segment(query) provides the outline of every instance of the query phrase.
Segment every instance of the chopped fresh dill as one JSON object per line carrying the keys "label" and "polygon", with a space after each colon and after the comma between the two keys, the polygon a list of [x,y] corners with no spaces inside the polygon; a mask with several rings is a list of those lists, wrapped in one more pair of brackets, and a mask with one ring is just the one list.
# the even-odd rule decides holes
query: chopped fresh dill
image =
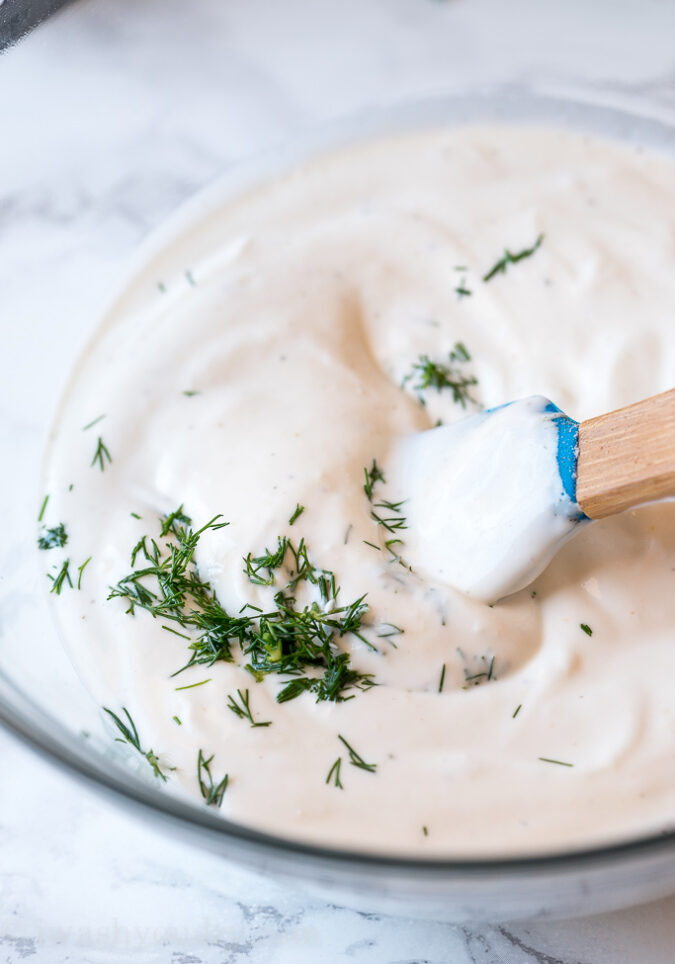
{"label": "chopped fresh dill", "polygon": [[487,655],[480,656],[479,665],[482,663],[486,668],[471,674],[465,666],[464,673],[464,684],[462,688],[465,690],[496,679],[494,672],[495,662],[495,655],[490,656],[489,661]]}
{"label": "chopped fresh dill", "polygon": [[470,289],[466,288],[466,278],[462,278],[458,286],[455,287],[454,290],[460,300],[464,297],[472,296],[473,293]]}
{"label": "chopped fresh dill", "polygon": [[430,834],[426,825],[424,825],[422,826],[423,835],[426,837]]}
{"label": "chopped fresh dill", "polygon": [[518,715],[522,707],[522,704],[519,704],[516,708],[511,717],[515,719]]}
{"label": "chopped fresh dill", "polygon": [[38,538],[38,547],[42,550],[48,550],[56,547],[61,548],[67,544],[68,538],[64,523],[60,523],[52,528],[43,528],[43,532]]}
{"label": "chopped fresh dill", "polygon": [[197,766],[197,774],[199,786],[201,794],[207,805],[220,807],[228,785],[229,775],[226,773],[221,781],[215,785],[210,767],[214,757],[213,753],[207,760],[204,756],[203,751],[199,748]]}
{"label": "chopped fresh dill", "polygon": [[112,461],[109,451],[103,442],[101,437],[99,435],[97,443],[97,447],[93,458],[91,464],[93,466],[98,463],[101,471],[104,471],[105,465],[105,458],[110,464]]}
{"label": "chopped fresh dill", "polygon": [[351,531],[353,528],[353,524],[350,523],[347,528],[344,539],[344,545],[347,545]]}
{"label": "chopped fresh dill", "polygon": [[82,576],[85,569],[91,560],[93,556],[89,556],[84,562],[81,566],[79,566],[77,570],[78,572],[77,589],[81,591],[81,586]]}
{"label": "chopped fresh dill", "polygon": [[186,279],[191,286],[196,286],[196,282],[192,273],[191,269],[185,269],[185,275]]}
{"label": "chopped fresh dill", "polygon": [[138,520],[141,520],[142,518],[139,514],[135,512],[131,512],[130,515],[132,517]]}
{"label": "chopped fresh dill", "polygon": [[186,397],[193,397],[198,395],[201,393],[197,390],[185,390],[181,393]]}
{"label": "chopped fresh dill", "polygon": [[242,695],[242,690],[237,689],[237,695],[239,702],[237,704],[237,699],[231,695],[228,695],[228,701],[227,706],[241,719],[245,719],[249,721],[251,727],[267,727],[271,725],[273,721],[256,722],[253,718],[249,700],[249,691],[247,688]]}
{"label": "chopped fresh dill", "polygon": [[417,379],[412,387],[416,392],[421,392],[429,388],[435,388],[439,393],[444,389],[450,389],[452,393],[454,402],[466,409],[467,403],[478,404],[469,391],[473,386],[477,385],[477,378],[462,373],[460,366],[472,359],[463,342],[457,342],[448,356],[449,364],[432,361],[428,354],[420,355],[413,365],[410,373],[404,377],[403,382],[404,387],[410,380]]}
{"label": "chopped fresh dill", "polygon": [[295,509],[290,517],[288,522],[289,526],[293,525],[294,523],[304,511],[305,507],[297,503]]}
{"label": "chopped fresh dill", "polygon": [[379,515],[373,510],[371,510],[371,517],[378,525],[383,527],[387,532],[394,533],[398,530],[407,529],[407,522],[400,510],[405,501],[404,499],[398,502],[385,501],[374,503],[374,508],[383,509],[390,515]]}
{"label": "chopped fresh dill", "polygon": [[167,625],[162,625],[162,629],[190,642],[192,638],[188,635],[180,632]]}
{"label": "chopped fresh dill", "polygon": [[182,725],[182,721],[180,719],[177,715],[175,715],[171,718],[176,722],[176,724],[180,726]]}
{"label": "chopped fresh dill", "polygon": [[[369,608],[363,595],[349,604],[339,605],[339,587],[333,572],[313,566],[303,538],[296,547],[288,537],[279,537],[277,549],[258,557],[247,555],[245,572],[255,584],[272,585],[283,566],[287,582],[274,595],[274,608],[264,611],[248,603],[234,616],[223,608],[210,584],[200,576],[193,557],[201,535],[208,530],[217,530],[227,525],[218,515],[196,531],[181,507],[161,520],[161,533],[169,539],[162,545],[145,535],[132,550],[132,571],[111,588],[108,599],[121,598],[127,603],[127,613],[134,615],[138,608],[159,619],[189,634],[189,659],[174,675],[193,665],[211,666],[218,661],[235,662],[234,644],[238,644],[240,663],[258,682],[269,673],[291,676],[276,696],[280,703],[310,691],[318,700],[342,701],[353,697],[344,693],[349,689],[367,690],[375,684],[370,673],[361,673],[352,667],[350,653],[339,649],[337,640],[351,633],[372,649],[372,645],[360,630]],[[300,606],[294,594],[300,583],[319,594],[320,600]]]}
{"label": "chopped fresh dill", "polygon": [[384,622],[380,624],[383,628],[387,628],[387,631],[378,633],[378,638],[388,638],[397,635],[403,634],[404,630],[393,624]]}
{"label": "chopped fresh dill", "polygon": [[573,763],[562,761],[556,759],[540,757],[539,758],[540,761],[562,766],[567,767],[573,767],[574,765]]}
{"label": "chopped fresh dill", "polygon": [[540,234],[532,246],[515,253],[505,249],[503,255],[483,277],[483,282],[488,282],[498,274],[505,274],[509,264],[514,264],[524,259],[531,257],[538,249],[544,239],[544,234]]}
{"label": "chopped fresh dill", "polygon": [[167,779],[159,764],[158,758],[152,749],[146,751],[142,748],[136,726],[125,706],[121,708],[128,721],[128,725],[121,720],[113,711],[106,707],[102,709],[110,716],[123,738],[117,737],[116,742],[127,742],[139,752],[147,760],[151,767],[155,776],[165,782]]}
{"label": "chopped fresh dill", "polygon": [[383,473],[377,465],[376,461],[374,458],[370,469],[364,467],[364,474],[365,480],[363,488],[368,500],[372,502],[373,491],[373,487],[376,482],[384,482],[386,481]]}
{"label": "chopped fresh dill", "polygon": [[446,666],[445,662],[442,666],[439,682],[438,689],[439,694],[443,692],[445,678],[446,670]]}
{"label": "chopped fresh dill", "polygon": [[175,688],[175,691],[187,690],[201,686],[211,681],[212,678],[207,678],[207,679],[191,684],[178,687]]}
{"label": "chopped fresh dill", "polygon": [[378,764],[372,763],[367,763],[353,748],[342,735],[338,734],[338,738],[346,748],[349,753],[349,762],[354,766],[367,771],[368,772],[375,772]]}
{"label": "chopped fresh dill", "polygon": [[90,422],[84,426],[82,430],[85,431],[92,427],[98,423],[106,417],[105,414],[101,414]]}
{"label": "chopped fresh dill", "polygon": [[593,631],[589,625],[582,623],[580,626],[581,630],[589,636],[589,637],[593,635]]}
{"label": "chopped fresh dill", "polygon": [[[245,567],[243,571],[248,577],[250,582],[256,585],[271,586],[275,584],[275,578],[274,571],[278,569],[283,565],[289,545],[289,540],[285,537],[278,537],[277,548],[273,551],[266,549],[262,555],[254,558],[250,552],[244,559]],[[267,575],[261,575],[261,570],[266,571]]]}
{"label": "chopped fresh dill", "polygon": [[162,293],[166,293],[166,286],[163,281],[159,281],[158,280],[157,285],[158,290]]}
{"label": "chopped fresh dill", "polygon": [[54,592],[59,596],[66,580],[68,584],[72,589],[73,585],[69,571],[69,559],[66,559],[63,563],[61,568],[55,577],[54,575],[48,574],[48,578],[52,581],[52,586],[49,592]]}
{"label": "chopped fresh dill", "polygon": [[335,787],[340,789],[344,789],[340,779],[340,772],[342,761],[342,757],[338,757],[329,770],[325,783],[328,784],[333,780]]}
{"label": "chopped fresh dill", "polygon": [[455,265],[453,270],[460,272],[465,272],[469,270],[468,266],[464,265]]}
{"label": "chopped fresh dill", "polygon": [[38,522],[42,522],[43,517],[50,497],[48,493],[44,498],[40,510],[38,517]]}
{"label": "chopped fresh dill", "polygon": [[364,544],[365,544],[374,549],[378,551],[382,551],[382,547],[378,546],[373,543],[368,541],[369,540],[363,540]]}

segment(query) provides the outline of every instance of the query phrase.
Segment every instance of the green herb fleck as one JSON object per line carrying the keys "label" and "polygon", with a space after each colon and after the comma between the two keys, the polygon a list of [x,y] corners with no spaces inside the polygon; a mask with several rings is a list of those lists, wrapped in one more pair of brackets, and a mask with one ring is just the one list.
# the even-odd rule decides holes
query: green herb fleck
{"label": "green herb fleck", "polygon": [[101,414],[93,420],[84,426],[82,430],[85,431],[92,427],[98,423],[106,417],[105,414]]}
{"label": "green herb fleck", "polygon": [[511,252],[507,249],[504,250],[504,254],[483,277],[483,282],[488,282],[499,273],[504,274],[509,264],[514,264],[524,259],[531,257],[538,249],[544,239],[544,234],[540,234],[532,246],[515,253]]}
{"label": "green herb fleck", "polygon": [[511,717],[515,719],[518,715],[522,707],[522,704],[519,704],[516,708]]}
{"label": "green herb fleck", "polygon": [[398,530],[407,529],[407,522],[405,517],[401,512],[401,507],[406,500],[402,500],[398,502],[384,501],[373,504],[375,508],[384,509],[389,515],[378,514],[371,509],[371,518],[379,525],[389,532],[394,533]]}
{"label": "green herb fleck", "polygon": [[81,591],[81,586],[82,576],[85,569],[93,557],[91,556],[86,559],[82,565],[78,567],[78,572],[77,589]]}
{"label": "green herb fleck", "polygon": [[185,390],[181,393],[187,397],[193,397],[200,394],[201,393],[197,390]]}
{"label": "green herb fleck", "polygon": [[48,577],[52,582],[52,586],[49,592],[54,592],[59,596],[66,580],[71,589],[73,586],[69,571],[69,559],[66,559],[63,564],[57,575],[55,577],[48,573]]}
{"label": "green herb fleck", "polygon": [[580,626],[581,630],[589,636],[589,637],[593,635],[593,631],[589,625],[582,623]]}
{"label": "green herb fleck", "polygon": [[130,515],[132,517],[138,520],[141,520],[142,518],[139,514],[135,512],[131,512]]}
{"label": "green herb fleck", "polygon": [[368,500],[372,502],[373,488],[376,482],[384,482],[386,481],[383,473],[377,465],[376,461],[374,458],[370,469],[364,467],[364,474],[365,480],[363,488]]}
{"label": "green herb fleck", "polygon": [[572,767],[575,765],[571,763],[549,758],[539,757],[540,761],[562,766],[567,767]]}
{"label": "green herb fleck", "polygon": [[422,830],[425,837],[427,837],[429,834],[428,829],[426,825],[423,825]]}
{"label": "green herb fleck", "polygon": [[44,497],[38,517],[38,522],[42,522],[43,517],[49,500],[49,493]]}
{"label": "green herb fleck", "polygon": [[182,722],[178,716],[174,715],[172,718],[176,723],[177,725],[181,726],[182,724]]}
{"label": "green herb fleck", "polygon": [[289,520],[289,526],[292,526],[294,523],[304,511],[305,507],[298,503]]}
{"label": "green herb fleck", "polygon": [[105,458],[110,463],[113,461],[107,448],[103,442],[101,437],[99,436],[95,453],[91,463],[91,467],[98,463],[101,471],[104,471],[105,465]]}
{"label": "green herb fleck", "polygon": [[449,364],[434,361],[427,355],[420,355],[413,365],[410,373],[404,377],[403,382],[404,387],[410,380],[417,379],[412,387],[415,391],[420,392],[430,388],[435,388],[439,393],[445,389],[450,389],[452,393],[454,402],[466,409],[467,403],[478,404],[469,391],[477,382],[476,376],[468,376],[461,371],[460,366],[472,359],[463,342],[457,342],[448,356]]}
{"label": "green herb fleck", "polygon": [[470,289],[466,288],[466,279],[462,278],[458,286],[455,287],[454,290],[460,300],[464,297],[472,296],[473,293]]}
{"label": "green herb fleck", "polygon": [[443,692],[445,678],[446,670],[446,665],[445,662],[442,666],[439,683],[438,690],[439,694]]}
{"label": "green herb fleck", "polygon": [[340,789],[344,789],[343,785],[340,778],[340,772],[342,761],[342,757],[338,757],[329,771],[325,782],[328,784],[333,780],[335,787]]}
{"label": "green herb fleck", "polygon": [[106,707],[103,707],[104,711],[109,715],[122,735],[122,738],[116,738],[116,742],[127,742],[139,752],[147,760],[151,767],[155,776],[166,783],[167,777],[161,768],[157,757],[153,750],[143,751],[136,726],[125,706],[121,708],[128,721],[128,725],[121,720],[115,713]]}
{"label": "green herb fleck", "polygon": [[178,687],[175,688],[175,691],[187,690],[204,685],[209,682],[210,682],[212,678],[207,678],[207,679],[191,684]]}
{"label": "green herb fleck", "polygon": [[157,286],[158,290],[162,293],[166,293],[166,287],[164,283],[165,282],[160,281],[158,283],[157,281]]}
{"label": "green herb fleck", "polygon": [[247,688],[242,695],[242,690],[237,689],[238,703],[236,698],[228,694],[228,707],[241,719],[245,719],[249,721],[251,727],[267,727],[271,725],[273,721],[255,722],[253,718],[249,700],[249,691]]}
{"label": "green herb fleck", "polygon": [[190,269],[185,270],[185,275],[186,279],[191,286],[196,286],[196,282],[193,275]]}
{"label": "green herb fleck", "polygon": [[60,548],[66,545],[68,537],[65,527],[63,523],[59,523],[58,525],[52,528],[44,528],[38,539],[38,547],[42,550],[48,550],[56,547]]}
{"label": "green herb fleck", "polygon": [[208,759],[204,758],[203,751],[200,749],[198,753],[197,770],[198,781],[201,794],[207,805],[220,807],[228,785],[229,775],[226,773],[222,780],[215,785],[210,767],[215,755],[211,755]]}
{"label": "green herb fleck", "polygon": [[375,772],[378,764],[372,763],[366,763],[364,759],[358,754],[342,735],[338,734],[338,738],[343,744],[349,752],[349,762],[354,766],[367,771],[368,772]]}

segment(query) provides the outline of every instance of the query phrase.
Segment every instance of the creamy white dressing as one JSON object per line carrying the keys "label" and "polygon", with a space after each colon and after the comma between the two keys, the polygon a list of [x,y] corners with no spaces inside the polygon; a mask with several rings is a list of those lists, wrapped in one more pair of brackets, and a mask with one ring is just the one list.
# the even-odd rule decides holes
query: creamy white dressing
{"label": "creamy white dressing", "polygon": [[[376,501],[411,498],[416,475],[398,476],[396,454],[413,434],[467,415],[447,391],[418,393],[403,380],[421,354],[443,362],[459,340],[471,352],[462,369],[476,378],[475,397],[485,407],[536,394],[547,395],[578,420],[672,387],[675,364],[675,239],[664,215],[675,201],[675,176],[671,162],[590,138],[552,131],[494,126],[401,135],[337,152],[219,207],[173,242],[114,310],[76,368],[61,406],[47,462],[48,525],[65,522],[69,544],[44,556],[46,566],[69,558],[76,585],[78,565],[91,556],[78,588],[53,596],[56,616],[78,671],[100,705],[131,712],[145,750],[152,748],[170,774],[167,788],[198,797],[197,750],[212,756],[213,777],[230,776],[220,813],[250,826],[306,840],[391,853],[498,856],[596,844],[673,825],[675,802],[674,505],[661,503],[596,523],[564,547],[534,586],[490,607],[449,586],[432,557],[418,559],[410,528],[391,554],[363,489],[363,471],[375,458],[387,477],[374,491]],[[344,604],[366,594],[369,607],[362,629],[375,651],[351,634],[337,640],[360,672],[372,674],[379,685],[343,703],[317,702],[309,692],[281,705],[274,699],[285,681],[271,673],[256,683],[239,658],[171,675],[188,660],[188,643],[142,611],[127,616],[123,600],[105,601],[110,587],[130,571],[130,548],[145,534],[158,536],[158,516],[181,505],[198,526],[220,512],[230,526],[204,535],[196,550],[199,569],[230,613],[250,604],[269,608],[275,588],[251,584],[241,558],[274,547],[280,534],[306,539],[313,563],[336,572]],[[546,238],[537,252],[485,283],[481,279],[504,251],[528,248],[542,231]],[[227,696],[248,688],[254,719],[272,724],[254,729],[227,708]],[[376,771],[351,766],[340,733]],[[113,461],[90,466],[100,435]],[[464,562],[468,573],[482,547],[468,540]],[[325,779],[339,757],[343,790]],[[297,503],[306,507],[291,527],[288,521]]]}
{"label": "creamy white dressing", "polygon": [[394,489],[406,493],[406,558],[416,572],[454,587],[483,602],[493,602],[530,584],[579,524],[580,509],[565,493],[558,463],[558,431],[555,417],[546,409],[550,401],[540,396],[509,403],[493,411],[475,414],[449,426],[441,426],[403,438],[389,458],[387,479]]}

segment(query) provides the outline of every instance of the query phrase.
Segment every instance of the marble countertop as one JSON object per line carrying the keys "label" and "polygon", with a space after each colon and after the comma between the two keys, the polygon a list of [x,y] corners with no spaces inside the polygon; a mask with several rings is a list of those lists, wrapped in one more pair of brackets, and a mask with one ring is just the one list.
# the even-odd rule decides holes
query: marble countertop
{"label": "marble countertop", "polygon": [[[20,337],[22,318],[51,317],[34,360],[44,371],[45,398],[53,398],[64,375],[49,368],[49,351],[66,311],[83,332],[89,327],[138,242],[175,207],[236,159],[325,120],[369,106],[482,84],[506,82],[645,105],[653,114],[675,118],[675,6],[666,0],[510,0],[190,0],[77,0],[0,57],[0,324],[4,341]],[[532,924],[456,926],[366,915],[313,901],[242,872],[224,874],[219,860],[174,842],[76,784],[0,731],[0,962],[114,962],[132,953],[134,961],[182,963],[315,961],[588,964],[625,961],[660,964],[674,959],[675,899],[585,920]],[[36,400],[26,399],[26,418],[39,418]]]}

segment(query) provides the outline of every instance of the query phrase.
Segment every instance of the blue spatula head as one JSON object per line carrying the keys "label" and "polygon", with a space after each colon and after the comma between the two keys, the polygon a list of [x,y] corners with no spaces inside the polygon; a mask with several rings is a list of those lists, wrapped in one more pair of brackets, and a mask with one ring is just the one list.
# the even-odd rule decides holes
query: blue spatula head
{"label": "blue spatula head", "polygon": [[580,525],[588,521],[575,499],[579,425],[546,397],[534,396],[476,414],[449,426],[443,426],[411,436],[402,443],[388,477],[399,493],[408,495],[406,553],[415,570],[449,584],[475,598],[490,603],[525,587],[544,569],[561,546]]}

